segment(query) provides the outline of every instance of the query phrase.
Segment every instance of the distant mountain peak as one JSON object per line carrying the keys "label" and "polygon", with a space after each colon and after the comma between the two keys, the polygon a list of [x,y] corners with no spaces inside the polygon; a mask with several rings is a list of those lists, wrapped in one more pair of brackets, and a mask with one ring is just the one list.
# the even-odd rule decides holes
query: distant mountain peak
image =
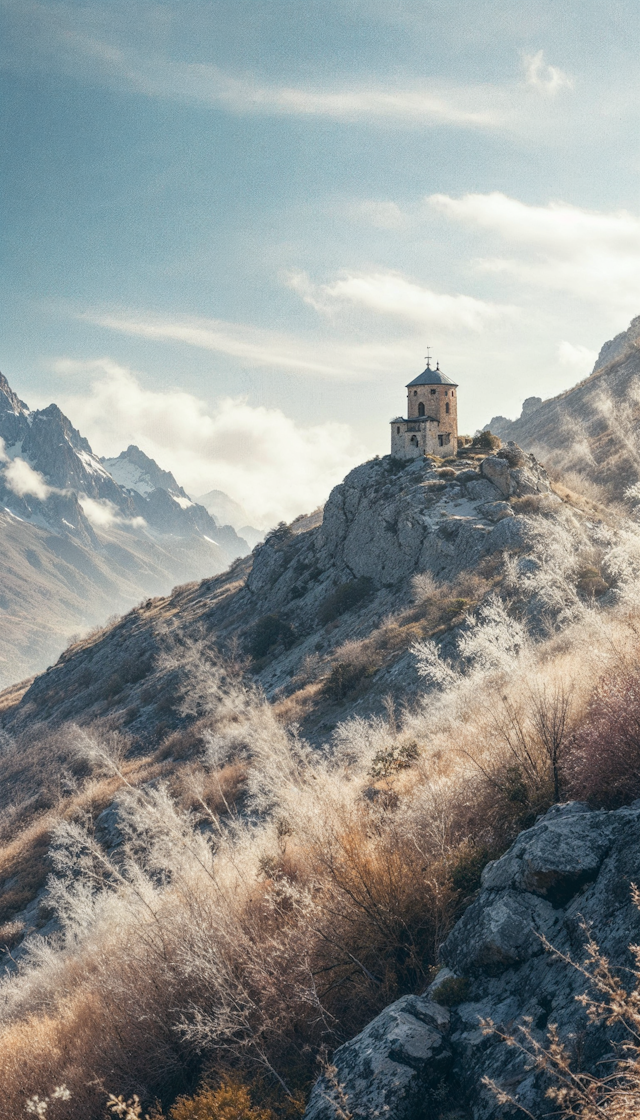
{"label": "distant mountain peak", "polygon": [[101,461],[117,483],[127,489],[135,491],[146,498],[153,490],[160,489],[167,491],[174,498],[189,501],[189,497],[184,490],[177,482],[171,472],[163,470],[153,459],[148,456],[137,445],[131,444],[115,458],[103,458]]}
{"label": "distant mountain peak", "polygon": [[17,395],[12,389],[4,375],[0,372],[0,392],[7,400],[10,403],[12,411],[17,414],[22,413],[28,414],[29,410],[27,406]]}

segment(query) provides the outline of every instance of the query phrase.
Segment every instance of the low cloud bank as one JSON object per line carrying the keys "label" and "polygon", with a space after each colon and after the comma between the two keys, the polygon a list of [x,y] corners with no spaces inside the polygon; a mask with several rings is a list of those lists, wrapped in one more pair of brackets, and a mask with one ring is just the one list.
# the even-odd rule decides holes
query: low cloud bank
{"label": "low cloud bank", "polygon": [[224,398],[213,408],[191,394],[177,389],[161,391],[146,388],[132,371],[108,359],[88,363],[58,362],[58,371],[65,373],[87,372],[89,383],[86,393],[59,395],[61,405],[99,454],[114,455],[133,442],[173,474],[192,495],[215,489],[223,490],[244,507],[257,527],[264,528],[312,509],[325,500],[332,486],[368,454],[347,425],[332,422],[302,427],[278,409],[252,406],[243,398]]}

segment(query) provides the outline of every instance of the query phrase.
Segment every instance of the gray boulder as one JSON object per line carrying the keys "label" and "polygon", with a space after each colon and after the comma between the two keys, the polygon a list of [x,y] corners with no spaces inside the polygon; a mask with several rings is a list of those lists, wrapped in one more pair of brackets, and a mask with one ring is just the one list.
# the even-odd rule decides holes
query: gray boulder
{"label": "gray boulder", "polygon": [[492,483],[500,492],[505,497],[509,497],[515,490],[515,484],[511,481],[509,465],[506,459],[495,456],[489,456],[482,462],[481,467],[482,475]]}
{"label": "gray boulder", "polygon": [[452,1055],[446,1039],[449,1027],[449,1015],[446,1009],[428,999],[415,996],[404,996],[388,1007],[355,1038],[338,1049],[333,1056],[333,1069],[315,1084],[304,1120],[343,1120],[347,1115],[357,1120],[361,1118],[386,1117],[402,1120],[424,1115],[430,1089],[437,1088],[451,1063]]}

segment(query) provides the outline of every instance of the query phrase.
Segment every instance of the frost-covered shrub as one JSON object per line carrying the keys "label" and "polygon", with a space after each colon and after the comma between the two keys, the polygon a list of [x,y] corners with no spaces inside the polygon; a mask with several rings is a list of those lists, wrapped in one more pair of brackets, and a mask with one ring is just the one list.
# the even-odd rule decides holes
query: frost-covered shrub
{"label": "frost-covered shrub", "polygon": [[570,795],[611,809],[640,798],[640,673],[622,669],[606,674],[599,682],[590,700],[582,724],[574,735],[570,754],[565,767],[565,777]]}

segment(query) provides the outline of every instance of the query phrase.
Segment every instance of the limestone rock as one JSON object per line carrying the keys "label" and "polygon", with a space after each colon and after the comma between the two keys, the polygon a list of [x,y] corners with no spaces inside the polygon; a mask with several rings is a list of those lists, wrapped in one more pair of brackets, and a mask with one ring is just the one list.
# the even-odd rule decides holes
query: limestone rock
{"label": "limestone rock", "polygon": [[556,902],[564,897],[569,898],[583,884],[594,879],[611,844],[612,830],[607,823],[608,814],[604,812],[589,812],[586,805],[576,802],[551,809],[539,823],[522,834],[504,857],[483,869],[482,884],[488,891],[513,888],[535,893]]}
{"label": "limestone rock", "polygon": [[424,1108],[430,1089],[437,1086],[451,1061],[451,1051],[446,1040],[449,1024],[449,1015],[446,1009],[427,999],[415,996],[404,996],[388,1007],[355,1038],[338,1049],[333,1056],[334,1074],[324,1076],[315,1084],[304,1120],[344,1120],[345,1114],[356,1120],[388,1116],[398,1120],[406,1120],[424,1114]]}
{"label": "limestone rock", "polygon": [[447,939],[442,950],[443,960],[460,975],[475,975],[482,971],[493,975],[543,952],[542,935],[552,940],[556,924],[556,916],[552,905],[530,892],[522,893],[507,890],[489,901],[485,895],[470,906]]}
{"label": "limestone rock", "polygon": [[509,465],[505,459],[494,456],[489,456],[482,462],[481,467],[482,475],[490,481],[501,493],[505,497],[509,497],[515,490],[515,484],[511,481]]}

